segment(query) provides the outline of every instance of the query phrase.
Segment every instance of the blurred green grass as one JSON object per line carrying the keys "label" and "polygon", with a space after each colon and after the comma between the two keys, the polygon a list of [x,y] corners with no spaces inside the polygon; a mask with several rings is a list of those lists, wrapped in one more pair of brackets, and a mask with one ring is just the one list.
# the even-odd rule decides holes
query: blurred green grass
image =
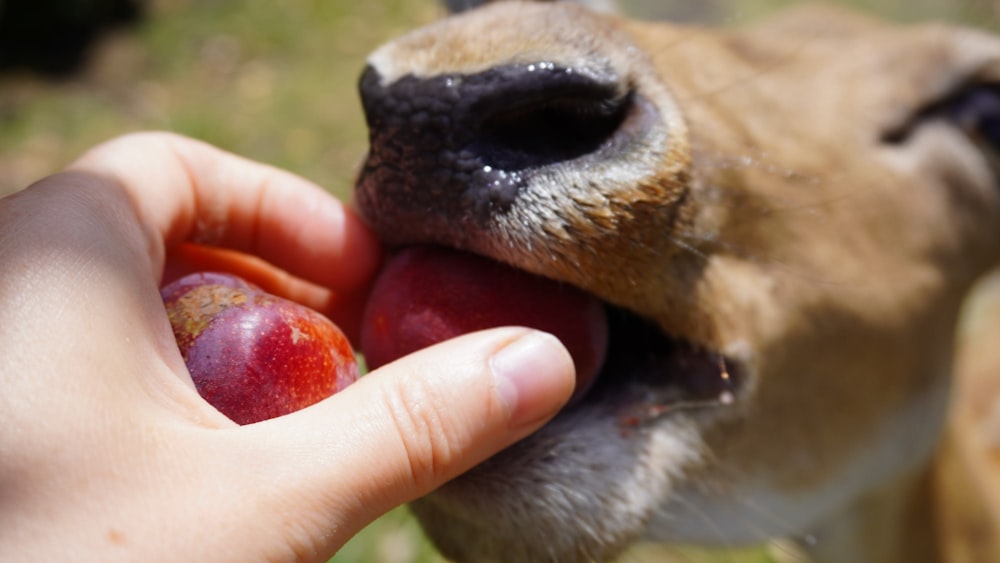
{"label": "blurred green grass", "polygon": [[167,129],[196,137],[243,155],[293,170],[344,197],[363,153],[366,136],[355,86],[366,54],[383,41],[411,27],[435,19],[441,12],[430,0],[390,0],[375,2],[333,2],[318,0],[288,0],[280,3],[228,1],[165,0],[152,3],[148,19],[139,28],[116,33],[98,46],[89,69],[80,76],[54,83],[25,74],[0,76],[0,193],[11,192],[58,168],[95,143],[124,132],[145,129]]}
{"label": "blurred green grass", "polygon": [[[97,47],[90,66],[78,77],[52,82],[25,73],[0,76],[0,195],[25,187],[31,182],[58,169],[97,142],[134,130],[165,129],[196,137],[245,156],[292,170],[345,198],[365,148],[366,134],[356,93],[356,81],[367,53],[386,40],[443,14],[432,0],[383,0],[376,2],[288,0],[279,3],[226,0],[152,0],[147,21],[137,28],[115,33]],[[443,561],[423,539],[417,525],[403,507],[383,517],[345,546],[333,562],[438,563]],[[785,4],[788,0],[703,0],[671,3],[647,3],[634,11],[738,23]],[[988,0],[882,0],[877,7],[881,13],[910,20],[928,16],[990,24],[993,6]],[[765,563],[777,561],[766,548],[730,551],[678,550],[642,546],[622,557],[622,563],[669,561],[692,563]],[[781,560],[790,559],[788,552],[777,547]],[[642,0],[622,0],[625,5],[642,4]]]}

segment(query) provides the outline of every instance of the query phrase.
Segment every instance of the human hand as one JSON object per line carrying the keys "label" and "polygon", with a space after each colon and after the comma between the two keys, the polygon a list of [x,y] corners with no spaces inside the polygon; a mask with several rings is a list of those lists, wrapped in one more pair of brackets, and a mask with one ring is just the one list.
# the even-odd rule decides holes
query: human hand
{"label": "human hand", "polygon": [[126,136],[97,147],[62,172],[0,202],[0,522],[0,560],[325,560],[366,524],[393,507],[424,494],[540,426],[567,400],[574,384],[572,360],[554,337],[526,329],[505,328],[468,335],[420,352],[370,373],[345,391],[296,413],[240,428],[198,397],[177,349],[158,292],[159,283],[193,269],[222,268],[242,274],[273,292],[326,312],[352,337],[356,336],[361,302],[381,257],[378,244],[355,216],[322,190],[297,177],[174,135],[146,133]]}

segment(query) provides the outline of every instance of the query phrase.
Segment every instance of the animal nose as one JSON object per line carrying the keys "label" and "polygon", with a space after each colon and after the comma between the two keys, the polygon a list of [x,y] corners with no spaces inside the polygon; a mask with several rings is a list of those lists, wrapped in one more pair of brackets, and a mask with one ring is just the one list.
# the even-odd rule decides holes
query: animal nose
{"label": "animal nose", "polygon": [[433,208],[442,212],[481,213],[503,212],[516,200],[532,170],[581,157],[594,152],[610,140],[626,116],[630,93],[616,76],[591,69],[579,69],[544,62],[504,65],[472,74],[453,74],[425,77],[407,75],[388,82],[373,66],[366,69],[360,81],[360,93],[370,133],[370,151],[356,187],[363,206],[370,207],[387,198],[425,209]]}

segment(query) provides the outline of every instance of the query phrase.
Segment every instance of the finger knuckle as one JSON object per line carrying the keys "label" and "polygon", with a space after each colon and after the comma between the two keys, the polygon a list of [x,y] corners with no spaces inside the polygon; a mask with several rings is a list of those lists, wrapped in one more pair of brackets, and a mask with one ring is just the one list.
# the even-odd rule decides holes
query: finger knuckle
{"label": "finger knuckle", "polygon": [[384,400],[389,419],[398,433],[414,486],[422,490],[434,483],[447,471],[455,457],[457,437],[450,415],[448,399],[435,389],[423,378],[413,377],[404,385],[395,385],[385,391]]}

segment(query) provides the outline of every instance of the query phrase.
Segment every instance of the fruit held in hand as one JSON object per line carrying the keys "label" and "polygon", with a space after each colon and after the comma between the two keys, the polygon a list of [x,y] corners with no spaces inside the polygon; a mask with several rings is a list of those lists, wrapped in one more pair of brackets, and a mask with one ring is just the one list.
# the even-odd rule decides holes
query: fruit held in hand
{"label": "fruit held in hand", "polygon": [[161,294],[179,347],[199,393],[221,412],[239,424],[247,424],[287,414],[317,402],[343,389],[358,378],[358,367],[349,341],[331,321],[319,313],[296,303],[271,295],[235,276],[218,273],[195,273],[180,279],[164,287]]}
{"label": "fruit held in hand", "polygon": [[577,374],[576,396],[581,395],[594,380],[604,360],[608,335],[606,314],[600,302],[576,288],[524,272],[476,255],[434,247],[413,247],[401,251],[390,259],[376,281],[362,321],[361,348],[369,368],[373,369],[417,350],[459,335],[483,329],[511,325],[526,326],[553,333],[566,346],[574,361]]}

